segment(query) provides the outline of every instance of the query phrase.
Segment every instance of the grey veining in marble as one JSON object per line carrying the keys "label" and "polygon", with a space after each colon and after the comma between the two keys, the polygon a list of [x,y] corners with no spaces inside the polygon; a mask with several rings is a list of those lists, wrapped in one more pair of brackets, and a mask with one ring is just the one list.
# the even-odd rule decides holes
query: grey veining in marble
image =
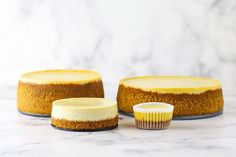
{"label": "grey veining in marble", "polygon": [[[0,113],[0,156],[2,157],[23,156],[25,157],[40,156],[105,156],[119,157],[121,156],[147,156],[151,157],[162,156],[189,156],[193,157],[206,156],[235,156],[236,142],[236,106],[235,108],[236,96],[235,92],[225,96],[225,106],[223,115],[213,118],[188,121],[172,121],[170,128],[168,130],[152,131],[136,129],[134,125],[134,120],[133,118],[120,115],[119,126],[118,128],[110,131],[92,132],[71,132],[58,130],[51,127],[49,118],[41,118],[26,116],[19,113],[16,109],[15,88],[0,88],[0,104],[1,108]],[[115,95],[110,89],[114,88],[114,86],[111,87],[107,86],[107,96]],[[3,93],[8,93],[7,95]]]}
{"label": "grey veining in marble", "polygon": [[[236,144],[236,87],[236,0],[101,0],[0,0],[0,7],[0,112],[0,156],[31,156],[107,156],[111,157],[120,156],[181,156],[235,156]],[[119,127],[111,131],[95,132],[69,132],[53,129],[50,125],[50,119],[25,116],[16,111],[16,84],[21,72],[51,68],[93,69],[101,72],[105,85],[106,97],[115,99],[119,79],[126,76],[145,75],[187,75],[215,77],[222,81],[225,99],[224,115],[213,118],[189,121],[173,121],[169,130],[158,131],[148,131],[136,129],[132,118],[120,115]]]}
{"label": "grey veining in marble", "polygon": [[206,76],[214,77],[220,79],[223,83],[225,89],[233,89],[232,86],[236,88],[236,69],[236,1],[232,0],[118,0],[9,0],[5,1],[0,1],[0,68],[1,74],[5,77],[0,77],[0,85],[15,85],[19,77],[22,72],[42,69],[55,68],[92,69],[97,70],[101,73],[105,82],[112,83],[118,83],[118,80],[125,76],[144,75],[183,75]]}

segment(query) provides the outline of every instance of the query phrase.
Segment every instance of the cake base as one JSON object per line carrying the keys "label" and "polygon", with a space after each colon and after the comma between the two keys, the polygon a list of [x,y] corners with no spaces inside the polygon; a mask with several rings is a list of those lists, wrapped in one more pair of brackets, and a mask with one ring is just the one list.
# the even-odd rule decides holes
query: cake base
{"label": "cake base", "polygon": [[[223,110],[218,112],[208,114],[200,115],[186,116],[173,117],[173,120],[189,120],[202,119],[214,117],[218,116],[222,114],[223,114]],[[134,114],[132,113],[124,112],[119,110],[119,113],[127,116],[134,117]]]}
{"label": "cake base", "polygon": [[39,117],[50,118],[51,116],[52,115],[44,114],[38,114],[26,112],[21,112],[23,111],[18,110],[21,114],[34,117]]}
{"label": "cake base", "polygon": [[57,119],[52,117],[51,120],[51,125],[52,125],[60,129],[66,130],[79,131],[94,131],[105,130],[113,128],[116,128],[118,124],[118,116],[115,117],[110,119],[101,120],[97,121],[71,121],[63,119]]}
{"label": "cake base", "polygon": [[118,127],[118,123],[116,126],[99,129],[91,130],[85,130],[87,129],[83,130],[71,129],[59,128],[55,126],[52,124],[51,125],[52,127],[56,129],[64,131],[79,132],[92,132],[101,131],[105,131],[114,129]]}
{"label": "cake base", "polygon": [[210,118],[218,116],[222,114],[223,114],[223,110],[218,112],[208,114],[200,115],[186,116],[174,117],[173,120],[188,120],[201,119]]}

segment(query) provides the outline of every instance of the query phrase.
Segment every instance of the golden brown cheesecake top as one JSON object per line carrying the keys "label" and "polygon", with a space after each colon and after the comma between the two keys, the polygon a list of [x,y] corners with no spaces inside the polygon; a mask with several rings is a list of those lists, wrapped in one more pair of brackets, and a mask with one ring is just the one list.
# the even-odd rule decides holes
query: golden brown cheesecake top
{"label": "golden brown cheesecake top", "polygon": [[20,81],[23,82],[41,84],[61,84],[80,83],[88,83],[88,82],[101,80],[101,76],[96,72],[91,70],[45,70],[43,71],[38,71],[26,73],[21,76]]}
{"label": "golden brown cheesecake top", "polygon": [[191,77],[189,76],[142,76],[140,77],[126,78],[120,81],[120,85],[125,85],[123,86],[130,87],[140,89],[146,91],[156,92],[161,93],[177,93],[175,94],[182,93],[190,93],[188,94],[201,93],[210,90],[220,89],[221,88],[221,84],[218,80],[210,78]]}

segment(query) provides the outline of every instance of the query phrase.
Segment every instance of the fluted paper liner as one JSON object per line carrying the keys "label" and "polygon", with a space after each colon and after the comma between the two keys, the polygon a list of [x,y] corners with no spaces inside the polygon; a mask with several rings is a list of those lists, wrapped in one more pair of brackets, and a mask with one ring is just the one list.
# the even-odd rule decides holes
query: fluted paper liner
{"label": "fluted paper liner", "polygon": [[167,129],[169,126],[172,119],[173,112],[174,106],[169,104],[157,102],[150,102],[146,103],[143,103],[133,106],[135,121],[136,127],[142,129],[154,129],[152,130],[159,129]]}

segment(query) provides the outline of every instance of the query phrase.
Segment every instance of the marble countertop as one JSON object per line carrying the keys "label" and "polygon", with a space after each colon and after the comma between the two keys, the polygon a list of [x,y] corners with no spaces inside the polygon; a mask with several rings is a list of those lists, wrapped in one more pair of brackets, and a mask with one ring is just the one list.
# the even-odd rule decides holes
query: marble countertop
{"label": "marble countertop", "polygon": [[19,113],[16,109],[15,88],[11,87],[12,88],[0,88],[0,103],[1,107],[0,114],[0,156],[25,156],[63,156],[67,155],[74,156],[113,156],[148,156],[148,157],[160,155],[169,156],[197,156],[201,155],[220,156],[233,156],[236,149],[236,108],[235,104],[236,100],[236,94],[230,93],[225,93],[225,106],[223,115],[217,117],[199,120],[179,121],[173,121],[169,129],[168,130],[154,131],[140,130],[135,128],[133,118],[120,115],[119,126],[118,128],[110,131],[92,132],[70,132],[58,130],[51,127],[49,118],[41,118],[26,116]]}

